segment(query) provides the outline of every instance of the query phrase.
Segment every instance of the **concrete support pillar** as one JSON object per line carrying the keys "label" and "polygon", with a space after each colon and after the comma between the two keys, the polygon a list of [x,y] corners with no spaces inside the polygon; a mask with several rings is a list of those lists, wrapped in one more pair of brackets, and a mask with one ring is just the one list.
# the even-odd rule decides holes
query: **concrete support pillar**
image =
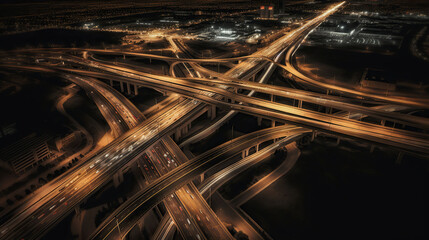
{"label": "concrete support pillar", "polygon": [[381,120],[381,125],[384,126],[386,121],[385,120]]}
{"label": "concrete support pillar", "polygon": [[204,180],[204,173],[200,174],[200,182],[203,182]]}
{"label": "concrete support pillar", "polygon": [[[137,226],[139,230],[139,231],[143,231],[145,224],[145,219],[143,218],[139,220],[137,224]],[[158,220],[160,220],[159,217]],[[155,211],[154,209],[153,211]]]}
{"label": "concrete support pillar", "polygon": [[209,118],[212,120],[216,118],[216,107],[215,105],[211,105],[210,107],[209,105],[208,115],[209,113]]}
{"label": "concrete support pillar", "polygon": [[302,108],[302,100],[299,100],[298,103],[298,108]]}
{"label": "concrete support pillar", "polygon": [[131,95],[131,87],[130,83],[127,82],[126,84],[127,86],[127,91],[128,95]]}
{"label": "concrete support pillar", "polygon": [[191,127],[191,126],[190,122],[188,125],[187,123],[184,127],[185,129],[185,133],[183,134],[188,134]]}
{"label": "concrete support pillar", "polygon": [[272,120],[271,123],[271,127],[275,127],[276,123],[275,120]]}
{"label": "concrete support pillar", "polygon": [[138,94],[138,85],[134,85],[134,95],[137,96]]}
{"label": "concrete support pillar", "polygon": [[121,183],[124,181],[124,176],[122,170],[120,170],[119,173],[119,179]]}
{"label": "concrete support pillar", "polygon": [[121,92],[124,92],[124,87],[123,82],[120,82],[120,86]]}
{"label": "concrete support pillar", "polygon": [[259,144],[257,144],[256,147],[256,152],[260,151],[259,150]]}
{"label": "concrete support pillar", "polygon": [[183,135],[186,135],[188,133],[189,129],[188,128],[189,126],[188,125],[184,125],[183,128]]}
{"label": "concrete support pillar", "polygon": [[176,129],[175,137],[175,141],[178,141],[180,139],[181,135],[181,132],[179,127],[178,129]]}
{"label": "concrete support pillar", "polygon": [[121,184],[119,183],[122,183],[124,179],[123,177],[123,173],[122,170],[120,170],[116,172],[113,176],[113,182],[115,187],[117,187]]}
{"label": "concrete support pillar", "polygon": [[163,216],[160,210],[159,209],[158,205],[157,207],[154,207],[154,209],[155,213],[158,218],[158,220],[161,220]]}
{"label": "concrete support pillar", "polygon": [[117,174],[115,174],[114,173],[113,178],[114,187],[118,187],[119,185],[119,180]]}
{"label": "concrete support pillar", "polygon": [[252,79],[253,82],[255,82],[255,75],[253,75],[251,79]]}
{"label": "concrete support pillar", "polygon": [[273,102],[274,100],[274,95],[272,93],[270,96],[270,101]]}
{"label": "concrete support pillar", "polygon": [[317,130],[314,130],[312,131],[311,142],[314,141],[314,140],[317,136]]}
{"label": "concrete support pillar", "polygon": [[246,158],[245,157],[245,150],[243,150],[242,153],[242,159]]}
{"label": "concrete support pillar", "polygon": [[258,126],[261,126],[262,118],[263,117],[257,117],[257,122]]}
{"label": "concrete support pillar", "polygon": [[250,148],[246,149],[246,157],[249,156],[249,152]]}
{"label": "concrete support pillar", "polygon": [[339,145],[340,143],[340,137],[337,137],[337,140],[336,145]]}

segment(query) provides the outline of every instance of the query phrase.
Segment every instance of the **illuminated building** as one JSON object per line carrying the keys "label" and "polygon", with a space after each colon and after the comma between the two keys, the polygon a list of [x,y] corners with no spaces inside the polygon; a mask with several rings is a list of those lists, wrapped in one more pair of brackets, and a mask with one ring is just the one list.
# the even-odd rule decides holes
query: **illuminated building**
{"label": "illuminated building", "polygon": [[1,160],[7,161],[12,169],[16,174],[21,174],[28,170],[42,161],[46,160],[52,155],[47,142],[51,138],[45,135],[39,136],[32,134],[27,136],[15,143],[5,148],[0,151],[0,156]]}
{"label": "illuminated building", "polygon": [[272,19],[274,14],[274,7],[272,6],[261,6],[260,9],[260,18],[263,19]]}

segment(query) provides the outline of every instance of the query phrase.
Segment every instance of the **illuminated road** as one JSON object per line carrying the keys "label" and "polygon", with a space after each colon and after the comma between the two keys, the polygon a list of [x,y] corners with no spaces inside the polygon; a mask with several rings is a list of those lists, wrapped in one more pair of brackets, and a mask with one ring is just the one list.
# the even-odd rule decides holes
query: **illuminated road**
{"label": "illuminated road", "polygon": [[296,143],[291,143],[286,146],[287,152],[287,156],[285,160],[273,171],[248,188],[244,191],[239,194],[232,199],[231,199],[230,203],[235,206],[240,206],[259,193],[269,186],[286,173],[292,168],[298,159],[300,155],[300,151],[297,147]]}
{"label": "illuminated road", "polygon": [[[296,129],[292,129],[288,126],[283,126],[263,130],[249,134],[235,139],[206,152],[195,158],[181,165],[159,178],[145,189],[128,200],[117,209],[113,214],[117,218],[122,234],[125,235],[136,223],[144,214],[175,189],[176,189],[221,161],[225,161],[249,147],[258,143],[287,136],[287,141],[291,142],[302,136],[302,133],[311,131],[302,128]],[[117,238],[118,234],[116,221],[111,220],[107,222],[103,222],[101,226],[91,238],[96,239]]]}
{"label": "illuminated road", "polygon": [[[236,162],[230,161],[230,165],[227,166],[206,179],[205,179],[199,187],[200,192],[206,199],[210,197],[210,194],[216,192],[218,188],[236,176],[250,167],[264,160],[273,154],[278,149],[284,146],[288,142],[289,142],[288,138],[284,138],[272,144]],[[246,234],[252,239],[263,239],[257,231],[256,231],[244,220],[236,225],[240,229],[245,230]],[[168,226],[171,222],[166,219],[161,226],[162,231],[160,231],[158,236],[163,236],[168,235],[171,230]],[[289,126],[290,129],[298,127],[293,126]],[[283,128],[288,128],[288,126],[283,126]],[[154,239],[162,239],[161,237]]]}
{"label": "illuminated road", "polygon": [[[79,84],[85,86],[85,85],[90,85],[94,88],[86,90],[91,93],[91,95],[100,93],[107,101],[99,105],[99,109],[102,111],[105,109],[107,104],[114,106],[114,112],[111,111],[109,114],[103,114],[109,122],[114,122],[110,125],[116,126],[117,121],[114,116],[121,116],[124,122],[127,122],[130,129],[138,123],[138,119],[143,119],[142,115],[136,107],[125,98],[120,101],[115,95],[122,96],[116,90],[110,89],[110,87],[97,81],[84,79],[76,77],[72,80],[70,76],[69,79],[75,82],[80,79]],[[205,238],[195,226],[195,224],[191,225],[189,219],[193,219],[186,209],[182,208],[183,204],[183,197],[176,197],[174,200],[168,199],[164,202],[167,208],[175,220],[183,237],[187,239],[203,239]],[[174,164],[169,162],[175,160],[172,158],[170,159],[167,157],[156,159],[159,165],[155,165],[156,169],[145,152],[144,156],[138,159],[146,163],[143,166],[142,171],[148,181],[158,178],[160,172],[164,174],[166,169],[167,169]],[[118,136],[122,134],[128,129],[125,127],[122,129],[116,130],[115,133]],[[164,146],[157,156],[169,154],[169,153]],[[212,233],[214,231],[206,233],[208,236],[225,238],[221,236]],[[159,149],[159,145],[163,145],[161,141],[152,148],[152,152],[155,152],[154,148]],[[212,219],[212,222],[216,222],[216,219]],[[164,163],[164,167],[161,163]]]}
{"label": "illuminated road", "polygon": [[[172,124],[173,123],[177,125],[175,126],[179,126],[176,121],[177,120],[182,116],[182,117],[191,110],[196,108],[197,105],[196,105],[194,101],[188,100],[184,100],[179,103],[178,105],[176,101],[173,101],[169,104],[173,106],[174,107],[166,107],[165,109],[167,113],[163,116],[159,114],[158,114],[154,116],[158,120],[151,121],[150,124],[152,124],[151,130],[150,130],[148,135],[150,135],[158,132],[163,126],[164,125],[168,127],[168,124]],[[116,123],[120,126],[116,126],[116,124],[112,125],[115,132],[119,132],[123,131],[126,127],[126,123],[130,122],[119,119],[110,119],[112,120],[108,122]],[[135,138],[142,140],[156,140],[156,138],[150,138],[145,136],[140,133],[138,134],[139,138],[137,138],[137,134],[135,134]],[[100,109],[115,109],[115,107],[120,107],[119,104],[114,103],[110,105],[114,108],[104,108],[103,104],[99,102]],[[65,213],[59,214],[57,215],[57,211],[53,213],[55,214],[49,215],[51,219],[53,218],[55,222],[59,219],[51,216],[53,215],[59,216],[65,215]],[[125,154],[119,154],[119,156],[114,156],[112,160],[116,160],[117,158],[121,158],[125,156]],[[131,148],[127,147],[122,150],[128,149],[128,152],[132,151],[133,147],[132,146],[136,145],[135,143],[131,144]],[[87,191],[82,193],[82,197],[89,195],[91,191]],[[104,169],[98,169],[100,170],[96,170],[96,174],[101,175]],[[45,214],[46,213],[44,213],[40,215],[38,219],[42,219],[42,218],[46,219]],[[111,113],[110,114],[106,114],[107,119],[108,118],[116,115]],[[6,230],[2,231],[4,232],[5,236],[8,231],[9,227],[5,227]],[[74,177],[70,182],[74,183],[78,177]],[[88,167],[96,169],[95,164],[92,164]],[[107,167],[115,166],[111,163],[107,164]],[[62,208],[66,208],[65,211],[70,211],[70,206],[69,208],[64,207]],[[172,120],[168,122],[164,121],[166,119],[169,114],[168,120]],[[131,116],[135,117],[136,114],[129,114],[129,116]],[[112,155],[110,154],[106,154],[107,157],[112,157]],[[64,201],[65,198],[61,196],[60,200]],[[40,230],[45,232],[48,228],[44,229],[40,229]],[[31,220],[35,219],[36,218],[30,216]],[[68,207],[71,203],[66,202]],[[99,163],[99,160],[96,160],[95,163]],[[116,149],[122,149],[120,146]],[[144,124],[139,125],[143,127],[144,127]],[[138,145],[141,141],[137,141]],[[129,158],[128,161],[132,160],[133,159]],[[73,196],[73,200],[77,198]],[[85,175],[85,180],[88,179]],[[13,222],[8,222],[9,225]],[[160,125],[159,122],[163,122]],[[114,172],[110,173],[114,175]],[[66,176],[65,179],[69,179]],[[95,188],[91,190],[95,190],[97,188]],[[114,111],[116,110],[112,110],[110,112]],[[132,141],[134,139],[131,139],[131,143]],[[37,235],[32,235],[35,236],[39,236]],[[172,112],[170,113],[168,114],[168,112]],[[77,188],[74,190],[78,190]],[[27,209],[27,211],[29,210],[31,209]],[[67,183],[66,186],[68,187]],[[119,110],[120,111],[124,109]],[[42,223],[44,223],[43,220]],[[28,235],[31,236],[31,234]],[[94,91],[93,94],[95,93]],[[160,120],[162,119],[163,121]]]}
{"label": "illuminated road", "polygon": [[[78,58],[64,57],[62,60],[109,72],[109,74],[94,72],[93,77],[122,80],[137,84],[178,93],[197,100],[188,99],[184,100],[180,99],[165,102],[165,106],[148,119],[120,137],[78,168],[73,169],[36,192],[34,198],[25,201],[23,205],[13,211],[14,217],[0,227],[2,239],[32,239],[40,237],[83,200],[112,178],[114,174],[134,159],[144,155],[147,148],[159,141],[165,134],[180,126],[184,119],[191,116],[206,103],[214,104],[220,107],[277,120],[295,123],[307,127],[393,146],[412,152],[429,153],[428,139],[425,134],[420,134],[358,121],[339,116],[324,114],[238,94],[228,91],[230,86],[255,91],[266,91],[281,96],[284,89],[263,89],[267,86],[254,83],[235,85],[240,83],[229,82],[219,79],[216,86],[211,86],[202,79],[181,79],[144,73],[121,66],[115,66]],[[227,159],[244,148],[264,139],[270,139],[288,136],[288,140],[292,141],[309,130],[301,128],[297,130],[275,128],[262,133],[234,141],[213,150],[164,173],[138,194],[123,205],[98,230],[92,238],[101,239],[118,236],[117,227],[121,228],[122,234],[126,235],[145,212],[167,197],[167,201],[172,201],[180,196],[193,203],[191,196],[199,196],[194,187],[185,185],[194,177],[203,172],[216,163]],[[342,3],[322,14],[296,30],[276,41],[268,47],[257,53],[273,59],[285,48],[321,22],[340,7]],[[303,92],[287,90],[295,98],[310,102],[320,100],[324,104],[342,109],[367,115],[378,114],[383,117],[413,124],[427,125],[427,122],[420,123],[418,118],[403,119],[398,115],[379,112],[362,108],[358,109],[355,105],[342,105],[331,99],[316,100],[317,96],[306,96]],[[228,79],[245,79],[258,71],[266,61],[255,57],[248,57],[225,74]],[[112,129],[116,132],[124,131],[136,116],[131,110],[123,117],[110,119]],[[114,116],[113,111],[123,111],[121,104],[113,102],[114,96],[105,96],[112,101],[105,111],[106,116]],[[49,66],[55,72],[82,73],[86,71],[57,66]],[[204,199],[199,199],[188,210],[200,217],[209,216],[211,212],[206,212],[202,215],[195,214],[195,209],[201,209]],[[36,71],[46,71],[48,66],[32,67]],[[237,103],[222,102],[221,97],[232,99]],[[183,186],[184,191],[177,195],[176,189]],[[22,64],[14,68],[31,69]],[[175,190],[176,196],[168,198]],[[152,156],[152,162],[160,157]],[[388,98],[380,100],[391,102]],[[403,105],[411,102],[401,101]],[[181,204],[176,200],[175,205]],[[202,225],[207,226],[209,221]]]}
{"label": "illuminated road", "polygon": [[[183,237],[187,239],[222,239],[231,238],[230,235],[207,205],[204,205],[204,201],[201,197],[199,193],[194,191],[195,186],[191,183],[176,192],[172,195],[177,197],[167,198],[164,202],[169,212],[174,219]],[[168,137],[163,141],[159,141],[142,156],[137,161],[142,161],[141,168],[146,180],[150,182],[178,166],[179,163],[186,162],[177,157],[183,155],[179,149],[174,147],[175,143]],[[96,81],[85,81],[85,83],[90,85],[99,92],[114,106],[117,111],[112,115],[120,115],[127,123],[130,128],[134,127],[143,116],[135,106],[131,102],[116,91],[107,86]],[[168,143],[176,152],[167,149],[164,141]],[[192,198],[190,201],[188,196],[185,192],[189,193]],[[104,107],[101,103],[100,109],[103,111]],[[115,126],[117,120],[113,120]],[[118,132],[119,136],[124,132]],[[77,78],[83,81],[85,79]],[[93,90],[89,91],[94,94]]]}
{"label": "illuminated road", "polygon": [[[337,129],[337,133],[348,133],[341,130],[350,126],[355,127],[355,131],[349,131],[353,137],[357,137],[376,142],[379,140],[385,144],[393,144],[393,146],[398,146],[405,142],[409,142],[403,147],[412,151],[420,147],[408,146],[414,144],[414,140],[417,139],[416,143],[422,142],[422,138],[426,142],[426,136],[417,134],[416,138],[408,140],[400,140],[409,134],[414,135],[414,133],[402,132],[398,130],[394,130],[381,126],[375,125],[363,126],[369,124],[351,121],[347,123],[348,119],[333,119],[334,117],[325,114],[317,113],[312,113],[306,110],[295,108],[288,106],[282,106],[276,103],[269,103],[256,99],[248,99],[247,103],[265,110],[268,105],[273,107],[273,112],[281,110],[287,114],[301,115],[291,117],[284,116],[277,119],[294,122],[305,123],[305,126],[331,131]],[[199,85],[198,94],[197,96],[194,89],[197,85],[183,79],[181,80],[145,74],[125,69],[120,67],[101,65],[95,65],[92,62],[90,65],[135,79],[133,83],[139,83],[140,80],[145,81],[146,86],[159,87],[164,84],[166,90],[178,92],[177,89],[182,88],[181,94],[187,96],[199,99],[210,103],[232,108],[241,109],[246,108],[243,106],[232,106],[228,104],[221,104],[219,101],[207,99],[206,95],[210,95],[214,93],[223,95],[239,102],[246,103],[245,99],[235,94],[229,93],[221,89],[219,90],[212,87]],[[305,94],[302,92],[300,96],[294,95],[299,99],[303,99],[307,101],[335,107],[348,111],[358,111],[371,116],[377,116],[383,119],[387,119],[413,126],[422,126],[427,129],[427,120],[416,117],[402,116],[399,114],[393,114],[352,105],[348,105],[339,101],[335,102],[317,99],[317,97],[309,98],[305,98]],[[233,75],[245,73],[246,68],[251,68],[257,61],[253,58],[238,65],[245,65],[229,71]],[[390,135],[392,131],[397,133],[392,133],[391,137],[395,137],[397,143],[393,143],[384,139],[384,135]],[[282,95],[282,89],[277,89],[277,95]],[[342,125],[338,128],[331,128],[332,125]],[[326,120],[316,124],[320,119]],[[263,92],[260,85],[258,90]],[[273,117],[266,113],[266,117]],[[240,71],[235,69],[243,69],[244,71]],[[311,120],[305,119],[311,116]],[[265,91],[274,92],[270,89]],[[151,81],[151,85],[146,82]],[[249,113],[254,111],[245,111]],[[262,111],[259,111],[263,117]],[[140,81],[140,83],[144,85],[144,83]]]}
{"label": "illuminated road", "polygon": [[10,213],[13,217],[1,226],[1,239],[34,239],[42,236],[56,223],[74,209],[79,203],[96,190],[111,179],[113,175],[130,161],[142,154],[144,150],[154,143],[162,136],[171,129],[180,126],[182,117],[191,112],[196,106],[192,101],[184,100],[167,111],[160,112],[143,122],[114,141],[103,149],[95,156],[88,160],[77,169],[73,169],[47,184],[38,191],[35,192],[33,197],[24,202],[19,208],[15,209]]}
{"label": "illuminated road", "polygon": [[[428,135],[414,132],[391,128],[375,124],[368,123],[345,118],[295,107],[283,104],[237,94],[220,88],[194,83],[184,79],[174,79],[174,83],[171,78],[165,77],[168,81],[164,83],[164,78],[158,79],[150,78],[146,76],[142,77],[134,73],[128,73],[127,75],[147,81],[152,81],[154,86],[160,87],[160,85],[165,85],[164,89],[171,91],[212,104],[225,108],[228,108],[253,115],[289,122],[307,127],[314,128],[336,133],[350,136],[397,147],[406,150],[425,153],[429,152]],[[220,95],[233,100],[237,103],[231,103],[215,99],[212,94]],[[427,121],[421,120],[422,124],[427,125]],[[366,113],[375,114],[369,112],[377,110],[367,110]],[[414,118],[419,120],[421,118]]]}
{"label": "illuminated road", "polygon": [[[416,94],[410,95],[406,94],[402,94],[395,92],[390,92],[388,97],[385,91],[381,92],[375,92],[368,89],[357,88],[356,90],[354,86],[343,86],[338,84],[340,83],[332,84],[327,82],[323,82],[317,79],[313,79],[300,72],[295,66],[292,62],[294,54],[299,47],[301,42],[298,42],[288,50],[286,54],[286,66],[280,65],[280,67],[291,73],[305,83],[325,89],[328,89],[332,91],[341,93],[348,94],[360,97],[365,97],[370,99],[374,99],[394,104],[407,105],[412,106],[423,107],[427,108],[429,105],[429,99],[425,96],[416,97]],[[303,39],[307,36],[305,35],[302,39]]]}
{"label": "illuminated road", "polygon": [[[221,107],[249,114],[291,123],[310,128],[317,129],[342,135],[348,136],[392,146],[411,152],[427,154],[429,151],[428,135],[420,133],[387,127],[380,125],[364,122],[328,114],[312,111],[283,104],[237,94],[220,88],[194,83],[192,84],[189,80],[176,78],[173,83],[170,77],[156,77],[140,74],[134,72],[125,74],[129,77],[140,80],[129,80],[137,83],[141,80],[148,82],[154,87],[161,88],[171,91]],[[231,103],[219,100],[219,96],[223,96],[229,99],[234,99],[236,103]],[[217,99],[213,97],[216,93]]]}

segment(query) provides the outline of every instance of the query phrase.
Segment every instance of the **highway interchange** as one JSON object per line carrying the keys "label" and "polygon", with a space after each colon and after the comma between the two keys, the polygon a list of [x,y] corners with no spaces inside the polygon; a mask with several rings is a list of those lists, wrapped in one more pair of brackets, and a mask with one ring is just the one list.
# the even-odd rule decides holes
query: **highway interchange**
{"label": "highway interchange", "polygon": [[[216,188],[252,164],[271,154],[276,150],[316,130],[332,134],[358,139],[396,148],[414,154],[427,156],[429,152],[429,136],[422,132],[429,129],[429,122],[424,118],[407,115],[393,111],[406,109],[425,108],[429,106],[429,99],[410,96],[387,96],[319,82],[306,76],[295,68],[291,61],[293,54],[308,34],[328,17],[343,6],[344,2],[332,6],[321,14],[251,55],[238,58],[222,59],[193,59],[179,40],[168,39],[176,53],[176,58],[155,55],[92,49],[42,49],[26,50],[21,54],[40,54],[52,62],[34,64],[34,58],[17,65],[4,60],[2,68],[55,73],[83,88],[94,101],[109,125],[116,139],[84,162],[41,188],[21,205],[9,213],[10,218],[0,226],[0,239],[39,239],[69,213],[123,169],[137,163],[147,183],[140,183],[146,186],[125,202],[98,227],[90,239],[115,239],[124,237],[150,209],[163,201],[173,221],[166,219],[162,228],[171,231],[171,224],[175,224],[181,235],[188,239],[223,239],[232,237],[202,197],[210,187]],[[172,132],[207,107],[207,103],[230,111],[205,130],[194,136],[188,142],[195,141],[208,135],[239,112],[288,124],[258,131],[232,140],[191,159],[186,159],[178,146],[168,137]],[[147,118],[124,96],[109,86],[95,79],[113,80],[173,93],[165,104]],[[156,59],[171,63],[170,76],[142,72],[125,64],[120,65],[97,59],[97,54],[114,54]],[[345,93],[341,96],[324,94],[265,84],[276,67],[281,67],[308,84],[332,91]],[[197,188],[192,180],[212,167],[233,157],[249,148],[271,140],[277,141],[258,152],[219,171]],[[373,117],[381,121],[390,121],[423,130],[419,132],[389,127],[355,119],[354,114]],[[205,62],[234,63],[232,68],[225,73],[217,73],[198,65]],[[291,106],[284,103],[254,97],[255,92],[301,101],[301,106]],[[341,114],[325,113],[303,108],[302,101],[339,110]],[[262,71],[259,81],[249,81],[253,76]],[[184,77],[177,77],[175,73],[180,70]],[[361,105],[365,101],[377,107]],[[285,65],[280,64],[281,57],[285,58]]]}

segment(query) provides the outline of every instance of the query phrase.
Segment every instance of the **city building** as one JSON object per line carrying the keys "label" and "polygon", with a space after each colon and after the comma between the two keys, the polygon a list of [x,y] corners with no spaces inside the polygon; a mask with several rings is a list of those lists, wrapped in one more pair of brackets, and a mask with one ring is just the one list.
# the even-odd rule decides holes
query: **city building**
{"label": "city building", "polygon": [[260,18],[263,19],[272,19],[274,16],[274,7],[272,6],[261,6],[260,9]]}
{"label": "city building", "polygon": [[47,160],[52,154],[47,142],[50,140],[50,137],[46,135],[38,135],[33,133],[10,145],[0,150],[0,160],[8,163],[12,171],[13,171],[17,174],[21,174],[35,166],[42,161]]}
{"label": "city building", "polygon": [[65,148],[66,147],[76,145],[82,140],[82,134],[80,131],[76,131],[67,135],[62,138],[57,139],[55,143],[58,150],[61,150]]}
{"label": "city building", "polygon": [[363,74],[360,83],[362,87],[378,89],[389,91],[394,91],[396,88],[396,83],[393,81],[391,76],[387,73],[386,72],[375,69],[369,69],[367,68]]}

